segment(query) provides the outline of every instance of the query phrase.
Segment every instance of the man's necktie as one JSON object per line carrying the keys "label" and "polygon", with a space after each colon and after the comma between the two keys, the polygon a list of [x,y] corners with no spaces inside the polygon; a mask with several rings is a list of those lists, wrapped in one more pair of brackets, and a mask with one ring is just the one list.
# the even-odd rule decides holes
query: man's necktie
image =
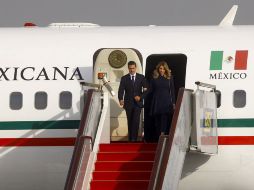
{"label": "man's necktie", "polygon": [[133,75],[131,78],[133,86],[134,86],[135,81],[135,77]]}

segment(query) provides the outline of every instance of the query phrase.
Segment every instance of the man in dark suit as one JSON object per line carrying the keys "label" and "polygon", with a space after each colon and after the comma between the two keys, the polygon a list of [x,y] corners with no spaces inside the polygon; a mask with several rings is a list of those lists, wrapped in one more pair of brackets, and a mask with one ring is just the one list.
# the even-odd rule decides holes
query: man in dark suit
{"label": "man in dark suit", "polygon": [[133,61],[129,61],[128,64],[129,73],[121,78],[121,80],[118,92],[118,97],[120,105],[121,106],[125,109],[127,117],[128,123],[128,135],[129,141],[137,141],[139,125],[141,109],[143,106],[143,100],[147,92],[147,86],[145,78],[142,74],[136,73],[136,63]]}

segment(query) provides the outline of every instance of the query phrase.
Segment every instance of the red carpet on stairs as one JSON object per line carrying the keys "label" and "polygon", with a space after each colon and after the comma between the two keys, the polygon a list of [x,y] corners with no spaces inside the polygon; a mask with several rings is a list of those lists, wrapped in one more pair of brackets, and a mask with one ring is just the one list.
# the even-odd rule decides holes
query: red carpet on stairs
{"label": "red carpet on stairs", "polygon": [[95,164],[95,168],[90,186],[90,190],[147,190],[152,169],[156,150],[157,144],[143,143],[114,143],[110,144],[101,144],[99,152],[97,156],[97,160]]}

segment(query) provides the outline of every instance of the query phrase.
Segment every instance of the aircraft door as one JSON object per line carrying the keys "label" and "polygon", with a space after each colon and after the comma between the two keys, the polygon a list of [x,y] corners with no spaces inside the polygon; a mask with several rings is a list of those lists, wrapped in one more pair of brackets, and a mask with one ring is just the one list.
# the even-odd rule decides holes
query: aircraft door
{"label": "aircraft door", "polygon": [[111,97],[110,102],[110,127],[111,141],[123,141],[128,140],[128,131],[126,114],[123,108],[119,106],[118,96],[117,95],[121,77],[129,73],[128,68],[128,61],[135,61],[137,65],[137,72],[142,74],[142,65],[140,57],[139,58],[140,53],[133,49],[99,49],[94,55],[94,79],[93,79],[95,83],[100,83],[99,76],[105,75],[110,82],[110,84],[117,96]]}
{"label": "aircraft door", "polygon": [[[154,54],[147,57],[146,64],[145,76],[147,80],[147,81],[149,85],[152,79],[153,73],[153,72],[160,61],[166,61],[170,69],[173,76],[175,91],[175,97],[177,97],[178,92],[181,87],[185,87],[186,68],[187,62],[187,56],[179,53],[180,54]],[[155,120],[154,119],[149,113],[150,113],[152,98],[152,93],[149,93],[146,97],[144,109],[144,129],[145,134],[144,139],[145,137],[146,142],[156,142],[157,140],[158,139],[154,139],[155,127],[154,129],[155,124]]]}

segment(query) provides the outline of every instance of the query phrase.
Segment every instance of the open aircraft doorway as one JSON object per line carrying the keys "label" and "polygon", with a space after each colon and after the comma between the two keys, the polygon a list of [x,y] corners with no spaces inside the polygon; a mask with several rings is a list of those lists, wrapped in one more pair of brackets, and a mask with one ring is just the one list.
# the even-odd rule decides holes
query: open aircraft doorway
{"label": "open aircraft doorway", "polygon": [[[127,119],[126,114],[123,108],[119,106],[118,96],[117,96],[120,83],[121,77],[129,73],[128,66],[128,61],[132,61],[136,62],[137,70],[138,73],[142,73],[142,57],[140,53],[136,49],[128,48],[104,48],[96,51],[94,55],[93,74],[94,78],[93,79],[94,83],[99,83],[102,81],[98,79],[103,76],[106,76],[109,81],[111,86],[116,94],[116,96],[110,98],[110,129],[111,141],[128,141],[128,134]],[[141,138],[141,133],[139,135]]]}
{"label": "open aircraft doorway", "polygon": [[[153,72],[160,61],[166,61],[171,71],[173,77],[175,89],[175,97],[177,97],[179,89],[179,88],[184,87],[185,87],[186,69],[187,60],[187,56],[179,53],[180,54],[154,54],[147,57],[146,64],[145,76],[147,80],[147,81],[149,85],[151,81],[153,76]],[[152,97],[152,93],[149,93],[146,98],[145,102],[144,111],[144,123],[145,137],[145,141],[149,142],[153,142],[156,140],[151,136],[153,135],[154,127],[154,122],[153,118],[149,115],[151,105]]]}

